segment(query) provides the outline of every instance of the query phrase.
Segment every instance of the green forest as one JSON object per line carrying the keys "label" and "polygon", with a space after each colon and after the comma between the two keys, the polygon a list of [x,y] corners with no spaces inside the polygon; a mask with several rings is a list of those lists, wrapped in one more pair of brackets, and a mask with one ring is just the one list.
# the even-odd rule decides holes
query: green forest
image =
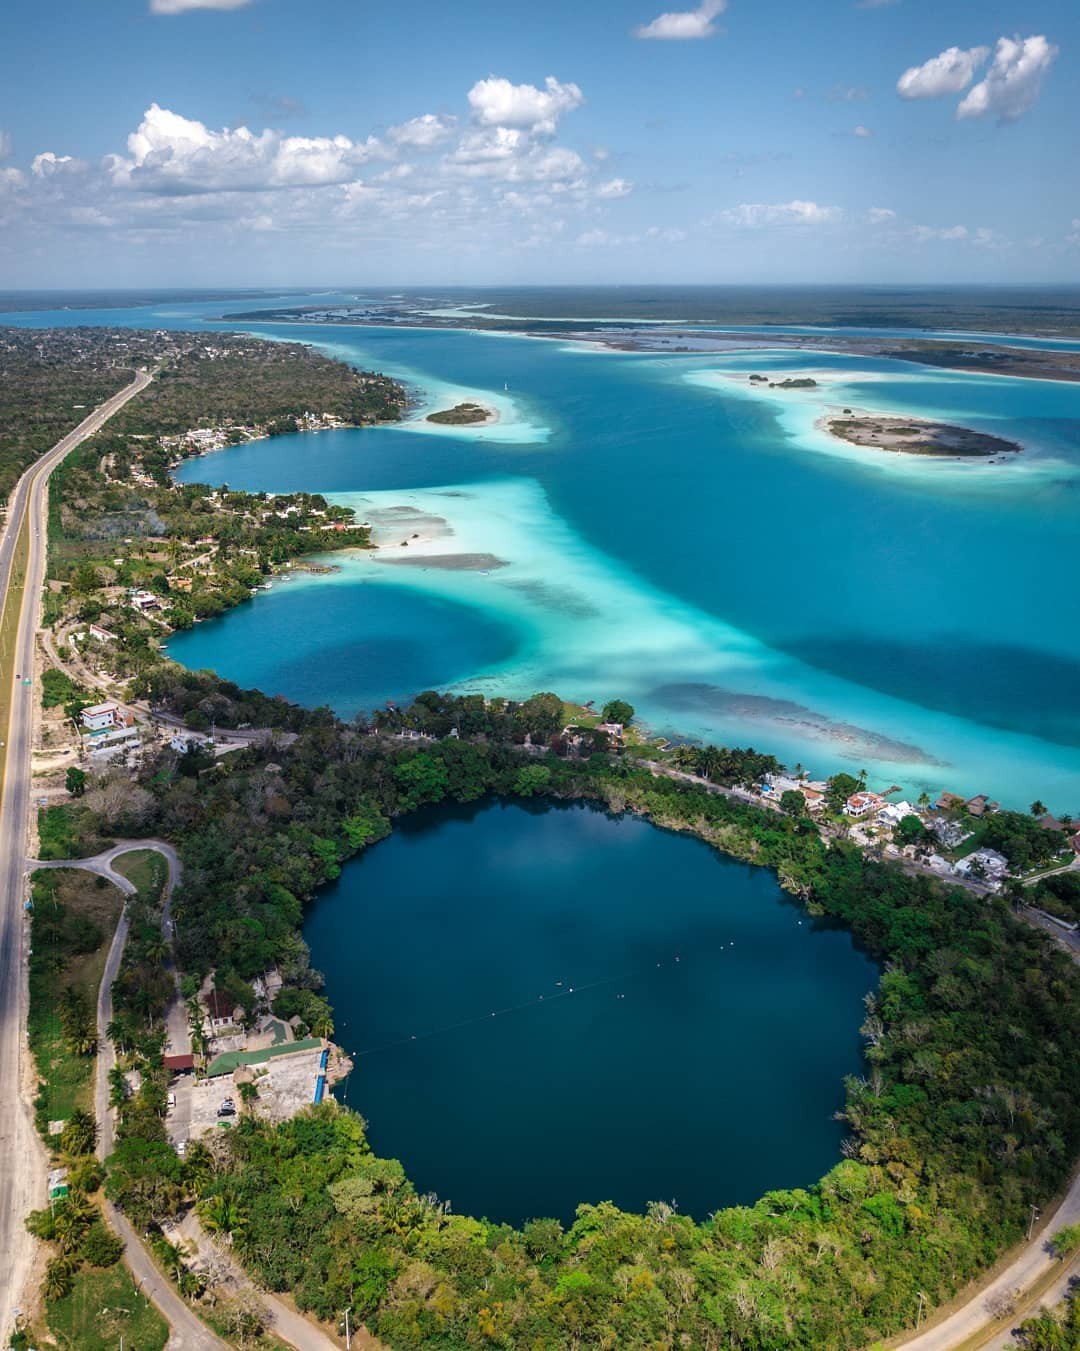
{"label": "green forest", "polygon": [[[770,867],[810,910],[843,921],[883,966],[882,984],[865,1011],[866,1071],[847,1083],[843,1159],[814,1187],[768,1193],[754,1206],[720,1210],[701,1223],[658,1201],[639,1216],[605,1205],[581,1207],[571,1226],[540,1216],[520,1229],[450,1213],[436,1199],[417,1195],[398,1164],[372,1155],[359,1117],[329,1102],[278,1128],[245,1117],[224,1151],[193,1147],[184,1163],[175,1159],[154,1112],[132,1112],[110,1166],[109,1192],[141,1224],[161,1220],[185,1197],[213,1216],[253,1274],[325,1319],[348,1307],[392,1347],[549,1347],[553,1345],[842,1348],[868,1344],[914,1321],[921,1292],[931,1303],[945,1299],[1025,1231],[1032,1204],[1046,1203],[1080,1151],[1080,1015],[1074,969],[1045,937],[1016,921],[1005,899],[985,899],[872,862],[842,840],[826,846],[808,820],[770,812],[649,774],[624,755],[597,753],[586,760],[522,753],[524,738],[550,735],[563,707],[553,694],[515,703],[421,695],[417,716],[431,724],[447,720],[462,733],[416,747],[364,722],[342,723],[326,710],[294,711],[295,744],[241,751],[215,766],[165,751],[102,829],[161,833],[180,843],[185,881],[175,900],[181,967],[198,975],[214,967],[236,997],[271,963],[287,977],[276,1008],[328,1031],[333,1019],[298,933],[305,905],[350,857],[384,837],[398,816],[446,799],[467,802],[492,794],[591,799],[616,812],[636,811],[667,829],[690,831],[731,855]],[[201,699],[253,710],[261,699],[167,668],[152,683],[154,701],[190,714]],[[134,1039],[150,1010],[143,1002],[124,1033]]]}

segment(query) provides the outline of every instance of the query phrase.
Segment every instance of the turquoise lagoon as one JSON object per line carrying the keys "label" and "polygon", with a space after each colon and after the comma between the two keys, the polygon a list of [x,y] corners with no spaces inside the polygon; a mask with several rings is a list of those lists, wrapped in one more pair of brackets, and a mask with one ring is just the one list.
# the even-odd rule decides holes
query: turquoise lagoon
{"label": "turquoise lagoon", "polygon": [[[251,325],[252,333],[311,342],[349,361],[401,375],[419,397],[416,413],[400,426],[287,437],[239,447],[183,466],[182,477],[269,491],[319,490],[355,504],[385,546],[375,555],[337,557],[333,575],[294,580],[170,642],[178,660],[348,713],[434,685],[521,695],[546,687],[579,699],[626,695],[657,732],[756,744],[819,774],[866,767],[875,783],[987,793],[1020,807],[1038,796],[1060,811],[1080,810],[1080,641],[1073,579],[1080,528],[1080,385],[940,371],[894,361],[785,349],[684,356],[624,353],[546,340],[458,331],[305,325]],[[842,407],[946,417],[1022,442],[1023,455],[995,465],[896,458],[837,445],[815,426],[826,411]],[[18,322],[104,323],[177,327],[211,322],[221,304],[17,316]],[[498,408],[500,422],[484,428],[435,428],[423,414],[468,396]],[[820,383],[814,391],[750,391],[748,375],[812,372]]]}
{"label": "turquoise lagoon", "polygon": [[354,1056],[355,1070],[337,1094],[367,1117],[373,1148],[401,1160],[417,1189],[450,1200],[454,1210],[516,1223],[543,1214],[571,1222],[578,1203],[609,1200],[634,1211],[662,1199],[701,1219],[721,1205],[753,1202],[768,1188],[808,1185],[835,1163],[842,1137],[843,1076],[861,1070],[859,1026],[863,996],[877,984],[878,971],[844,930],[814,921],[780,891],[771,872],[725,859],[703,843],[585,805],[489,804],[434,809],[397,823],[391,837],[351,863],[310,909],[304,935],[333,995],[338,1039]]}

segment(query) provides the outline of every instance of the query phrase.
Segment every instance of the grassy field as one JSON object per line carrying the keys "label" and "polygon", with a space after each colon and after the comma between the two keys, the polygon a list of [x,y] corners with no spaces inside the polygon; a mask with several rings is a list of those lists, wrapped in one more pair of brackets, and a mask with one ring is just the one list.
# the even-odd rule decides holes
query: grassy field
{"label": "grassy field", "polygon": [[163,856],[152,850],[138,850],[120,856],[114,863],[115,870],[125,876],[137,887],[141,899],[151,906],[158,904],[167,876],[167,866]]}
{"label": "grassy field", "polygon": [[73,1054],[64,1041],[57,1001],[69,986],[79,993],[89,1009],[94,1011],[107,952],[121,909],[121,895],[114,886],[90,874],[66,870],[42,870],[33,876],[34,905],[29,979],[30,1001],[28,1024],[29,1040],[42,1082],[35,1107],[39,1128],[46,1135],[49,1121],[67,1119],[77,1107],[92,1111],[94,1056]]}
{"label": "grassy field", "polygon": [[39,858],[46,860],[58,860],[93,856],[108,847],[109,842],[94,838],[80,819],[80,813],[85,816],[85,812],[78,804],[70,802],[45,808],[38,812]]}
{"label": "grassy field", "polygon": [[29,520],[24,518],[16,546],[7,598],[0,597],[2,612],[0,616],[0,739],[6,744],[0,758],[0,793],[2,793],[7,761],[7,748],[14,675],[14,664],[17,630],[21,612],[29,550]]}
{"label": "grassy field", "polygon": [[120,1263],[104,1270],[86,1269],[77,1274],[71,1295],[47,1305],[47,1322],[62,1351],[115,1351],[122,1344],[126,1351],[163,1351],[170,1333],[167,1323],[143,1295],[137,1292],[127,1267]]}

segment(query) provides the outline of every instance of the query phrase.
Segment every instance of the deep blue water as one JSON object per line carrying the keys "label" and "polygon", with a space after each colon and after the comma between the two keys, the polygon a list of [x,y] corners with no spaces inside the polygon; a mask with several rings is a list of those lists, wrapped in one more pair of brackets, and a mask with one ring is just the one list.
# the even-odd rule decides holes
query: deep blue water
{"label": "deep blue water", "polygon": [[862,997],[877,984],[877,970],[844,932],[814,923],[782,894],[771,873],[727,860],[700,842],[661,831],[636,818],[614,818],[590,806],[489,805],[432,810],[397,824],[394,835],[348,866],[310,911],[304,934],[335,1003],[339,1042],[357,1055],[345,1097],[367,1118],[375,1151],[400,1158],[417,1188],[450,1200],[455,1210],[515,1222],[543,1214],[571,1220],[577,1203],[611,1200],[631,1210],[663,1198],[700,1218],[724,1204],[751,1202],[769,1188],[811,1184],[837,1160],[842,1128],[831,1117],[843,1102],[842,1077],[859,1071]]}

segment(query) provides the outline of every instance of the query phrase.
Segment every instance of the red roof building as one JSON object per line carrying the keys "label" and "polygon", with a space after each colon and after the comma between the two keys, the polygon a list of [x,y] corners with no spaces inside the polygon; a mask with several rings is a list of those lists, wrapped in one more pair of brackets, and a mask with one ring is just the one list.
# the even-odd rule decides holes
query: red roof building
{"label": "red roof building", "polygon": [[166,1070],[177,1074],[192,1071],[195,1066],[195,1058],[191,1053],[182,1055],[163,1055],[163,1065]]}

